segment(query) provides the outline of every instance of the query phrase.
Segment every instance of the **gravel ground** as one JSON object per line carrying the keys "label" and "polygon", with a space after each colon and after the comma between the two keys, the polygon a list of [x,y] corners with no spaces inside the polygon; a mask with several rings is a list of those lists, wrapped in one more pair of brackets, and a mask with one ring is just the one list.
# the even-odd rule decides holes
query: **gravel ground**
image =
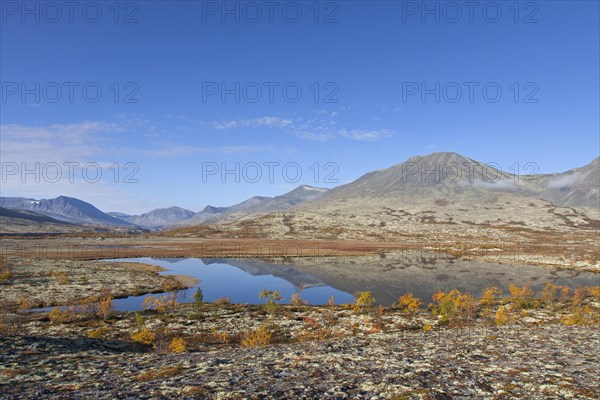
{"label": "gravel ground", "polygon": [[[600,331],[597,325],[563,325],[543,311],[531,311],[509,325],[493,326],[482,320],[462,329],[440,325],[437,319],[424,310],[411,318],[391,310],[384,313],[382,329],[375,329],[374,315],[357,315],[342,307],[335,308],[335,334],[324,340],[293,341],[305,325],[307,316],[318,318],[326,307],[287,307],[276,316],[266,315],[258,306],[209,306],[203,318],[192,318],[188,307],[167,316],[146,312],[144,324],[157,332],[167,327],[172,335],[185,337],[190,343],[185,353],[162,353],[124,339],[135,324],[132,313],[117,313],[107,321],[80,319],[66,324],[51,324],[43,314],[25,322],[17,335],[0,337],[0,399],[45,398],[77,399],[174,398],[298,398],[491,399],[565,399],[600,398]],[[239,337],[265,323],[278,328],[280,340],[263,347],[243,348],[239,345]],[[101,339],[88,338],[84,333],[100,326],[108,327],[110,332]],[[230,341],[226,344],[216,341],[217,329],[230,332]],[[430,323],[434,326],[428,332],[421,328]]]}
{"label": "gravel ground", "polygon": [[21,259],[14,261],[9,261],[11,276],[6,282],[0,284],[1,295],[0,300],[1,309],[23,309],[75,304],[87,297],[97,295],[104,288],[110,289],[114,297],[118,298],[154,292],[160,292],[165,284],[171,282],[168,275],[159,275],[160,267],[139,263],[67,260],[31,259]]}

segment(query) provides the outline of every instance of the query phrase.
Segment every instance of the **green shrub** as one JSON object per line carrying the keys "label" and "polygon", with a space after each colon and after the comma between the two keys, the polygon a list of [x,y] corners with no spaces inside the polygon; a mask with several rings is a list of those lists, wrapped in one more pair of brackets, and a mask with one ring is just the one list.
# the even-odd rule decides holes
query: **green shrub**
{"label": "green shrub", "polygon": [[354,312],[365,312],[369,310],[373,305],[377,301],[369,290],[364,292],[359,292],[353,296],[355,297],[353,308]]}
{"label": "green shrub", "polygon": [[265,289],[259,293],[259,298],[264,298],[266,303],[265,304],[265,311],[270,314],[274,314],[277,311],[278,307],[277,301],[283,300],[279,290],[272,291]]}

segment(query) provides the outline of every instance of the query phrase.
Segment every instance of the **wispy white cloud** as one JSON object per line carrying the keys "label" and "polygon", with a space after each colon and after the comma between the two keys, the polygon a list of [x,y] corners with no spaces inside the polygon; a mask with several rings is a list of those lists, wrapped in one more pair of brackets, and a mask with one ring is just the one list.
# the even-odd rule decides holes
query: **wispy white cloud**
{"label": "wispy white cloud", "polygon": [[312,111],[312,115],[307,118],[300,117],[296,119],[294,124],[288,128],[299,138],[307,140],[324,142],[336,139],[343,139],[367,142],[376,142],[395,135],[394,131],[387,129],[371,129],[363,127],[353,127],[351,123],[344,118],[344,113],[351,109],[347,107],[335,111],[317,110]]}
{"label": "wispy white cloud", "polygon": [[563,174],[562,176],[552,177],[548,180],[547,185],[547,189],[560,189],[567,188],[576,184],[584,178],[584,174],[580,171],[575,172],[568,174]]}
{"label": "wispy white cloud", "polygon": [[239,121],[231,120],[230,121],[218,122],[213,122],[213,127],[220,130],[231,129],[237,128],[241,126]]}
{"label": "wispy white cloud", "polygon": [[288,119],[285,119],[277,117],[261,117],[253,120],[252,119],[252,123],[256,126],[275,127],[283,128],[291,125],[292,121]]}
{"label": "wispy white cloud", "polygon": [[387,129],[375,130],[369,130],[361,129],[349,130],[343,129],[338,132],[339,136],[348,139],[360,141],[364,141],[373,142],[386,138],[393,136],[394,134],[393,132]]}
{"label": "wispy white cloud", "polygon": [[72,124],[55,124],[47,126],[29,126],[17,124],[10,124],[0,125],[0,132],[2,136],[0,151],[3,161],[30,162],[51,162],[78,161],[87,160],[91,157],[106,154],[110,146],[109,134],[124,131],[119,125],[102,122],[85,122]]}
{"label": "wispy white cloud", "polygon": [[[84,122],[66,125],[32,126],[13,124],[0,125],[1,140],[0,153],[3,161],[32,164],[55,162],[61,164],[68,162],[78,162],[83,164],[88,162],[109,163],[116,161],[110,159],[128,158],[136,156],[149,157],[178,157],[188,155],[208,153],[215,154],[247,154],[273,151],[271,146],[238,145],[232,146],[198,146],[177,144],[174,140],[164,140],[169,135],[162,135],[156,138],[163,140],[154,144],[150,141],[145,141],[142,145],[137,147],[125,146],[114,133],[133,132],[131,125],[146,127],[153,125],[150,120],[141,119],[130,119],[126,126],[117,124],[102,122]],[[259,123],[267,124],[276,122],[262,119]]]}
{"label": "wispy white cloud", "polygon": [[[137,120],[129,119],[130,123],[115,124],[103,122],[85,122],[61,125],[57,124],[44,126],[13,124],[0,125],[1,140],[0,147],[0,155],[2,163],[1,195],[6,196],[20,196],[36,198],[48,198],[64,195],[81,198],[94,204],[103,204],[110,210],[115,209],[121,211],[136,209],[141,205],[139,197],[130,193],[132,181],[125,183],[125,176],[130,177],[131,169],[123,170],[126,162],[140,165],[151,162],[153,158],[178,158],[200,154],[212,154],[237,155],[272,152],[272,146],[246,145],[199,146],[186,143],[177,143],[172,140],[154,142],[142,141],[138,147],[128,134],[140,133],[131,126],[140,126],[143,130],[153,122],[141,119]],[[121,172],[118,183],[115,179],[115,164]],[[132,179],[142,179],[141,174],[136,174]]]}
{"label": "wispy white cloud", "polygon": [[308,131],[300,131],[296,133],[296,136],[302,139],[314,141],[323,142],[329,141],[335,138],[336,136],[332,133],[306,132]]}
{"label": "wispy white cloud", "polygon": [[89,134],[100,132],[117,131],[121,131],[124,129],[115,124],[103,122],[83,121],[85,122],[70,124],[54,124],[46,126],[28,126],[17,124],[8,124],[0,125],[0,130],[3,134],[3,138],[47,138],[51,137],[55,139],[61,139],[67,141],[75,140],[80,141],[89,137]]}
{"label": "wispy white cloud", "polygon": [[209,147],[187,146],[170,146],[160,149],[129,149],[129,153],[137,154],[145,156],[162,158],[175,157],[198,154],[251,154],[256,153],[269,152],[273,150],[271,146],[219,146]]}
{"label": "wispy white cloud", "polygon": [[273,116],[266,116],[250,119],[237,120],[221,121],[213,121],[213,127],[220,130],[240,128],[243,127],[256,127],[279,128],[285,128],[291,126],[293,123],[293,121],[289,119]]}
{"label": "wispy white cloud", "polygon": [[237,119],[222,121],[212,121],[213,128],[219,130],[225,130],[249,127],[258,127],[277,128],[281,129],[285,132],[290,133],[301,139],[322,142],[333,140],[337,138],[367,142],[375,142],[392,136],[396,133],[388,129],[344,128],[340,128],[340,125],[349,125],[340,123],[339,119],[342,112],[349,110],[349,108],[342,108],[335,111],[321,110],[312,110],[310,118],[302,117],[295,118],[272,116],[267,116],[248,119]]}

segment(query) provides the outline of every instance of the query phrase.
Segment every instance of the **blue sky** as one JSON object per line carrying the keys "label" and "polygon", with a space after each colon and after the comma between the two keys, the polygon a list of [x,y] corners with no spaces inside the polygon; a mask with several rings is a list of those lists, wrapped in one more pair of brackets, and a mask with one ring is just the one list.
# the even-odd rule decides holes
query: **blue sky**
{"label": "blue sky", "polygon": [[[366,172],[395,165],[414,155],[451,150],[483,162],[496,162],[506,171],[515,163],[536,162],[541,172],[559,172],[586,164],[599,155],[599,29],[600,13],[598,1],[550,1],[528,2],[482,2],[472,11],[458,3],[428,2],[429,15],[420,2],[389,1],[281,2],[273,8],[272,21],[264,2],[226,2],[231,13],[223,13],[222,2],[181,1],[97,2],[85,2],[71,11],[59,1],[54,9],[42,2],[27,2],[27,11],[20,2],[3,2],[0,46],[3,195],[48,198],[63,194],[90,201],[104,211],[145,212],[158,207],[177,205],[197,211],[207,205],[231,205],[254,195],[278,195],[302,184],[331,187],[354,180]],[[233,170],[239,162],[239,183],[233,174],[220,175],[221,166]],[[21,176],[23,168],[35,170],[35,162],[40,162],[40,183],[34,173]],[[213,175],[202,174],[216,165],[220,170]],[[62,166],[60,179],[56,179],[56,165]],[[257,164],[263,175],[256,180]],[[64,163],[76,163],[72,171]],[[433,91],[422,97],[422,89]]]}

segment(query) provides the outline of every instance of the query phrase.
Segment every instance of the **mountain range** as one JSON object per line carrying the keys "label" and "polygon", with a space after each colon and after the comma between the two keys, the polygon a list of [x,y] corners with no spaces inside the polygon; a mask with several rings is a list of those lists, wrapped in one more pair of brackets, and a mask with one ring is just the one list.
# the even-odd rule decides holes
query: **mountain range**
{"label": "mountain range", "polygon": [[192,211],[178,207],[156,209],[142,215],[130,215],[117,212],[109,212],[108,215],[142,227],[153,228],[160,228],[178,225],[183,226],[191,226],[228,220],[236,220],[265,214],[271,212],[288,210],[301,203],[315,199],[326,193],[329,189],[302,185],[287,193],[275,197],[255,196],[233,206],[225,207],[206,206],[202,211],[196,213]]}
{"label": "mountain range", "polygon": [[[104,213],[92,205],[79,199],[63,196],[52,199],[37,199],[17,197],[0,197],[0,206],[7,210],[25,210],[34,213],[39,216],[46,216],[51,218],[56,222],[67,222],[72,224],[102,226],[125,227],[137,227],[158,229],[177,225],[190,226],[208,223],[215,223],[222,220],[233,220],[262,215],[271,212],[288,210],[303,202],[313,200],[325,193],[328,189],[302,185],[287,193],[276,197],[258,196],[253,197],[233,206],[225,207],[206,206],[203,210],[197,213],[180,207],[175,207],[156,209],[140,215],[133,215],[117,212]],[[18,214],[11,214],[13,218],[18,218]]]}
{"label": "mountain range", "polygon": [[115,218],[143,227],[159,227],[171,225],[179,221],[191,218],[196,214],[195,212],[178,207],[170,207],[168,208],[156,209],[140,215],[132,215],[116,212],[109,212],[107,214]]}
{"label": "mountain range", "polygon": [[274,197],[256,196],[229,207],[206,206],[200,213],[177,207],[157,209],[140,215],[132,215],[116,212],[104,213],[89,203],[73,198],[62,196],[52,199],[36,199],[13,197],[0,197],[0,207],[7,209],[26,210],[71,224],[162,229],[169,227],[217,224],[226,226],[252,220],[260,224],[273,225],[268,228],[282,233],[282,227],[291,221],[299,224],[296,228],[312,230],[311,223],[316,218],[322,223],[332,226],[355,224],[368,226],[401,223],[454,223],[461,222],[477,224],[504,223],[534,224],[541,227],[557,223],[578,226],[600,217],[600,156],[586,166],[561,173],[519,176],[501,171],[490,165],[473,160],[456,153],[442,152],[411,158],[404,162],[386,169],[370,172],[350,183],[330,189],[302,185],[287,193]]}
{"label": "mountain range", "polygon": [[243,229],[261,237],[306,239],[314,238],[368,239],[389,240],[426,235],[469,235],[469,231],[491,228],[506,229],[566,230],[583,228],[594,229],[600,228],[600,166],[598,158],[584,167],[557,174],[513,175],[455,153],[434,153],[427,156],[412,157],[405,162],[386,169],[370,172],[350,183],[336,187],[314,201],[302,203],[285,213],[272,213],[254,220],[251,227],[234,222],[224,228],[229,232],[243,232]]}
{"label": "mountain range", "polygon": [[29,198],[15,197],[0,197],[0,206],[9,209],[28,210],[43,215],[47,216],[59,221],[75,224],[109,226],[136,226],[133,224],[106,214],[87,202],[74,198],[62,196],[52,199],[44,199],[38,200]]}
{"label": "mountain range", "polygon": [[409,197],[446,198],[474,197],[488,192],[507,193],[546,200],[558,206],[598,209],[600,205],[599,187],[600,183],[600,156],[586,166],[556,174],[515,175],[504,172],[489,165],[468,158],[455,153],[434,153],[427,156],[412,157],[405,162],[386,169],[368,173],[350,183],[333,189],[316,202],[321,204],[344,199]]}
{"label": "mountain range", "polygon": [[310,202],[319,198],[329,191],[329,189],[305,185],[301,185],[293,190],[282,195],[273,197],[255,196],[238,204],[228,207],[216,207],[208,206],[203,210],[188,220],[182,220],[177,224],[188,226],[246,219],[255,217],[272,212],[289,210],[303,203]]}

